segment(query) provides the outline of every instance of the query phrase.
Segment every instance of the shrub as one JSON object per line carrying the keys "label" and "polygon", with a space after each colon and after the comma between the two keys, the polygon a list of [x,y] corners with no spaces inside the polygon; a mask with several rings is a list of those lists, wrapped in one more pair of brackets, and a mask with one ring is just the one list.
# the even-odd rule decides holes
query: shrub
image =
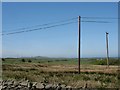
{"label": "shrub", "polygon": [[50,62],[52,61],[47,61]]}
{"label": "shrub", "polygon": [[37,63],[42,63],[40,61]]}
{"label": "shrub", "polygon": [[25,62],[25,59],[20,60],[23,62]]}
{"label": "shrub", "polygon": [[30,60],[28,60],[28,62],[33,62]]}
{"label": "shrub", "polygon": [[69,61],[67,59],[63,59],[63,61]]}
{"label": "shrub", "polygon": [[3,59],[2,57],[2,61],[5,61],[4,57]]}

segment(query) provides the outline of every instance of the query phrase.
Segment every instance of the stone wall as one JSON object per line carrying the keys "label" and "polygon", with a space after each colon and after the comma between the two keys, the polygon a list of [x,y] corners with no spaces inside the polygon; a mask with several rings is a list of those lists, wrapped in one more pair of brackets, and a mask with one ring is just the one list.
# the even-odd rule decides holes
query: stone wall
{"label": "stone wall", "polygon": [[[0,90],[74,90],[71,86],[64,85],[59,83],[54,84],[39,82],[31,82],[28,80],[22,80],[18,81],[14,80],[2,80],[4,81],[0,81]],[[82,87],[78,89],[75,90],[80,90],[87,88],[87,83],[82,89]]]}

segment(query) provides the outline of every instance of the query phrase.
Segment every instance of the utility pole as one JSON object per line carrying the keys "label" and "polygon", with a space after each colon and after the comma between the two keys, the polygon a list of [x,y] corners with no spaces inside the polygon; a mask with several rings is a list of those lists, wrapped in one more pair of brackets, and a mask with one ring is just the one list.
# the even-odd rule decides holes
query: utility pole
{"label": "utility pole", "polygon": [[81,17],[79,15],[78,18],[78,72],[80,75],[80,37],[81,36],[80,33],[81,35],[80,30],[81,26],[80,28]]}
{"label": "utility pole", "polygon": [[107,56],[107,67],[109,67],[109,57],[108,44],[108,34],[110,33],[106,32],[106,44]]}

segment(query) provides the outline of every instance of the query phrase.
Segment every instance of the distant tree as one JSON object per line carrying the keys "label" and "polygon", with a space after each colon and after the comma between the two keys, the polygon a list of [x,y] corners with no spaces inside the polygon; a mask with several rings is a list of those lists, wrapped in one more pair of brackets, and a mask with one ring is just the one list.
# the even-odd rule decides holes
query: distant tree
{"label": "distant tree", "polygon": [[52,62],[50,61],[48,60],[48,62]]}
{"label": "distant tree", "polygon": [[29,58],[28,62],[32,62]]}
{"label": "distant tree", "polygon": [[63,59],[63,61],[69,61],[67,59]]}
{"label": "distant tree", "polygon": [[25,62],[25,59],[22,59],[22,62]]}
{"label": "distant tree", "polygon": [[2,57],[2,61],[5,61],[4,57],[3,59]]}
{"label": "distant tree", "polygon": [[37,63],[42,63],[40,61]]}

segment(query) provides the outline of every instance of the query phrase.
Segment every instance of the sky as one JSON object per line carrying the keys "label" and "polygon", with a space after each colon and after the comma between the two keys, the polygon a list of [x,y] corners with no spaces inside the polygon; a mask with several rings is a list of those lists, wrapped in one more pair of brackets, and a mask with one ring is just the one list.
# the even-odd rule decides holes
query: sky
{"label": "sky", "polygon": [[0,0],[3,2],[29,2],[27,1],[32,2],[119,2],[119,0],[73,0],[75,1],[71,0],[56,0],[58,1],[54,0]]}
{"label": "sky", "polygon": [[[23,33],[7,35],[3,35],[2,40],[2,53],[3,57],[22,57],[37,56],[58,57],[77,57],[78,55],[78,26],[77,19],[78,16],[85,17],[113,17],[118,18],[118,4],[114,2],[108,3],[102,2],[104,3],[95,3],[91,2],[91,3],[80,2],[76,3],[70,2],[57,3],[53,2],[41,2],[37,3],[29,2],[14,3],[10,2],[6,2],[2,3],[2,22],[3,32],[6,31],[18,30],[19,32],[19,28],[21,28],[39,25],[54,22],[71,19],[72,18],[77,18],[73,20],[73,21],[77,23],[72,23],[67,25],[51,28],[34,31]],[[110,23],[101,23],[85,22],[81,22],[81,56],[84,57],[106,57],[106,41],[105,32],[109,32],[109,53],[110,57],[117,57],[118,53],[118,26],[117,19],[89,19],[81,18],[81,20],[88,21],[88,20],[105,21],[112,22]],[[36,28],[38,27],[33,27]]]}

